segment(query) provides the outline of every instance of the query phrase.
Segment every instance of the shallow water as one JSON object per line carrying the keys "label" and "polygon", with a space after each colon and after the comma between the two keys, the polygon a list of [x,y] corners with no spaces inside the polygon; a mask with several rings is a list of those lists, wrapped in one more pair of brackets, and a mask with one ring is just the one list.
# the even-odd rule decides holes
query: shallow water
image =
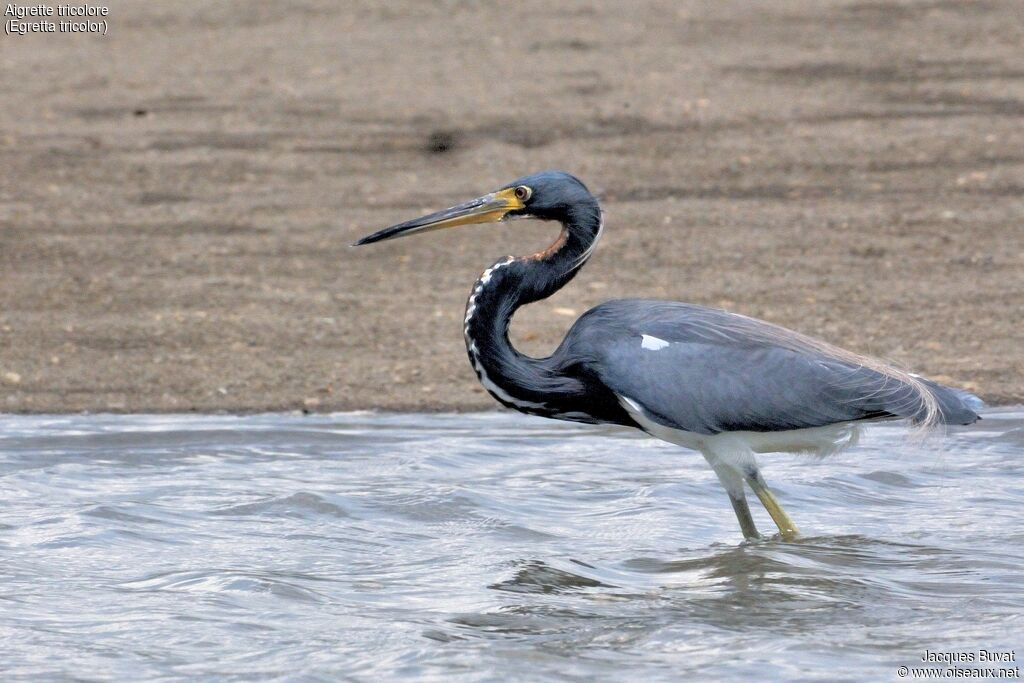
{"label": "shallow water", "polygon": [[[403,675],[423,679],[668,679],[683,676],[895,680],[898,666],[919,666],[922,653],[1024,649],[1024,408],[993,410],[976,426],[952,430],[942,443],[907,443],[902,425],[875,425],[855,450],[824,460],[789,455],[761,456],[766,476],[806,536],[802,541],[742,543],[729,502],[701,456],[624,430],[580,426],[506,414],[453,415],[69,416],[0,417],[0,638],[4,678],[283,678],[379,680]],[[763,532],[772,526],[759,506],[755,513]]]}

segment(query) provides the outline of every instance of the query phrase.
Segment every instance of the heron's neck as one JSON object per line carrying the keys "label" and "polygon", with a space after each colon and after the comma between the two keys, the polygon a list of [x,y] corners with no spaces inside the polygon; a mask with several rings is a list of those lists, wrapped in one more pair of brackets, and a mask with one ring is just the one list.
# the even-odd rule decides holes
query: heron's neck
{"label": "heron's neck", "polygon": [[464,332],[470,360],[482,384],[498,400],[507,406],[531,413],[553,414],[565,409],[563,403],[580,391],[577,381],[560,374],[550,358],[535,359],[518,352],[509,341],[509,327],[513,315],[520,306],[546,298],[570,281],[589,258],[599,238],[602,227],[600,213],[596,212],[592,225],[566,224],[557,240],[546,250],[527,257],[508,257],[497,262],[485,271],[476,283],[467,304]]}

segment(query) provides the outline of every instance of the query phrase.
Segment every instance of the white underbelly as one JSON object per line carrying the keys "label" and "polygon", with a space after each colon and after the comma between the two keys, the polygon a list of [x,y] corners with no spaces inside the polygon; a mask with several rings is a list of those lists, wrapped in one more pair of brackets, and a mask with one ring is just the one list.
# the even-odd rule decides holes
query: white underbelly
{"label": "white underbelly", "polygon": [[742,449],[757,453],[783,452],[798,453],[811,453],[822,456],[831,454],[855,445],[860,437],[860,425],[851,421],[818,427],[770,432],[748,431],[725,432],[713,435],[709,435],[672,428],[653,421],[638,403],[624,396],[619,396],[620,402],[633,418],[648,434],[668,442],[705,453],[731,451]]}

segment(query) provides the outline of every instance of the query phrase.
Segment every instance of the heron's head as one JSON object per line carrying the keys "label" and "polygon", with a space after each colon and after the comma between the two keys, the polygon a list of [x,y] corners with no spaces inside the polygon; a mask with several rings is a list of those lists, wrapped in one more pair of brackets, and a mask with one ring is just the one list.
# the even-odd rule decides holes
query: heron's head
{"label": "heron's head", "polygon": [[389,227],[362,238],[352,246],[358,246],[418,233],[463,225],[497,222],[512,218],[533,218],[559,221],[567,225],[577,226],[581,229],[596,230],[600,223],[600,211],[597,201],[582,182],[570,174],[559,171],[545,171],[523,177],[491,193],[441,211]]}

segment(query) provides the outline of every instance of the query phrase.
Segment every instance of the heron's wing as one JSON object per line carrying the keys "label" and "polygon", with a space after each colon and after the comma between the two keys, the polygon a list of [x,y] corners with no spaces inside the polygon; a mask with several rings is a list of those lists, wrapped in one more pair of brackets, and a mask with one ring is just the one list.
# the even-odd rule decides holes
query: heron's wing
{"label": "heron's wing", "polygon": [[625,300],[602,305],[585,315],[570,333],[570,343],[585,372],[593,376],[614,393],[635,402],[660,423],[690,432],[714,434],[726,431],[776,431],[820,426],[842,422],[888,416],[914,417],[921,408],[918,391],[899,380],[860,365],[840,360],[809,348],[772,341],[780,328],[722,311],[675,303]]}
{"label": "heron's wing", "polygon": [[751,350],[706,343],[675,341],[662,348],[642,347],[642,337],[634,340],[624,339],[608,348],[595,369],[602,382],[615,393],[638,403],[660,423],[687,431],[710,434],[726,431],[775,431],[818,426],[892,414],[871,405],[868,395],[882,388],[879,382],[864,382],[855,370],[821,362],[784,349],[770,348]]}

